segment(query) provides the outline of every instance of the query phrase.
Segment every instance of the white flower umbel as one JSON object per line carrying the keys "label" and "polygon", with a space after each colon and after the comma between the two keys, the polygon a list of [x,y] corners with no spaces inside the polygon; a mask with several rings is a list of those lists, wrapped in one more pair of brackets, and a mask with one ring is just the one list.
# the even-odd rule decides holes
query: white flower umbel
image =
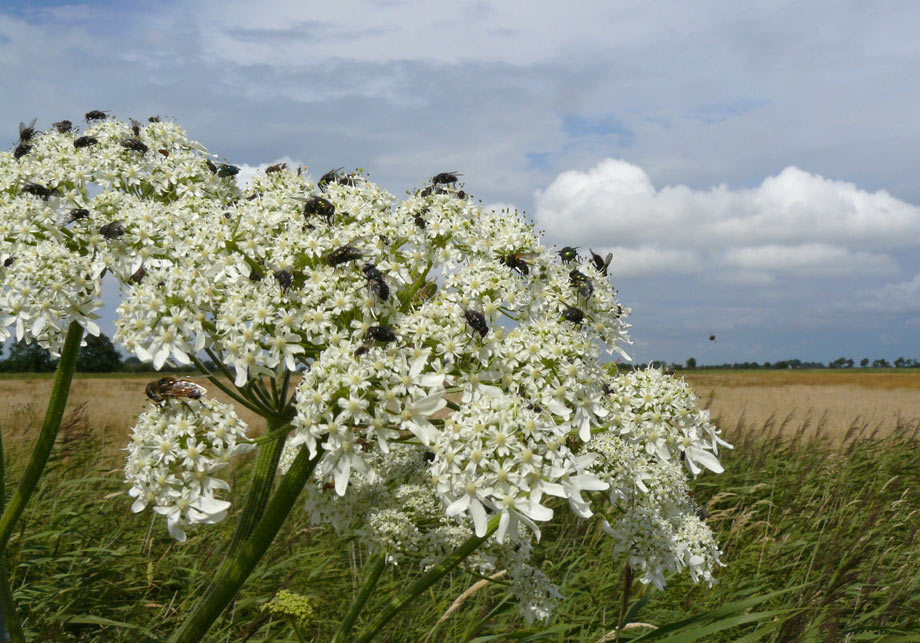
{"label": "white flower umbel", "polygon": [[132,432],[125,471],[126,481],[130,486],[129,495],[135,499],[131,510],[138,513],[150,505],[167,519],[168,532],[177,540],[186,541],[185,527],[192,524],[220,522],[226,515],[231,503],[217,496],[230,488],[226,481],[216,475],[230,463],[235,456],[251,451],[254,447],[246,437],[247,427],[229,406],[211,399],[190,400],[172,398],[151,406],[139,416]]}

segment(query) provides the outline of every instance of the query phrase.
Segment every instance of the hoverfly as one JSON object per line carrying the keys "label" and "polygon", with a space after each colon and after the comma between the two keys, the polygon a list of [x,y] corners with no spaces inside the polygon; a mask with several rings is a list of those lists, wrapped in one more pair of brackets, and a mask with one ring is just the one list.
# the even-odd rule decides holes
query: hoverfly
{"label": "hoverfly", "polygon": [[304,202],[303,211],[304,217],[319,216],[325,219],[328,225],[332,224],[333,219],[335,212],[335,206],[329,201],[324,198],[318,196],[314,196],[307,198],[294,196],[293,199]]}
{"label": "hoverfly", "polygon": [[284,161],[270,166],[265,169],[265,174],[270,174],[282,171],[282,170],[286,169],[287,165]]}
{"label": "hoverfly", "polygon": [[363,256],[363,253],[350,244],[346,244],[330,252],[326,259],[328,265],[333,267],[358,259]]}
{"label": "hoverfly", "polygon": [[125,234],[124,228],[121,220],[116,220],[99,227],[99,233],[105,238],[111,240],[119,238]]}
{"label": "hoverfly", "polygon": [[47,187],[35,182],[30,181],[26,181],[22,189],[22,191],[39,197],[46,201],[47,201],[50,196],[58,194],[58,189]]}
{"label": "hoverfly", "polygon": [[528,262],[525,258],[529,259],[535,257],[537,253],[527,252],[529,253],[520,252],[518,253],[512,253],[500,257],[499,259],[501,263],[516,271],[523,276],[529,275],[530,270],[530,266]]}
{"label": "hoverfly", "polygon": [[435,175],[431,180],[431,185],[448,184],[454,184],[458,181],[458,177],[463,175],[456,171],[451,171],[449,172],[442,172]]}
{"label": "hoverfly", "polygon": [[601,255],[595,253],[593,249],[589,249],[594,266],[596,270],[606,276],[608,275],[608,268],[613,256],[612,252],[607,254],[605,258],[602,258]]}
{"label": "hoverfly", "polygon": [[88,122],[96,120],[103,120],[107,118],[107,112],[100,110],[91,110],[85,114],[85,120]]}
{"label": "hoverfly", "polygon": [[566,246],[561,249],[558,253],[564,264],[575,260],[578,258],[577,247]]}
{"label": "hoverfly", "polygon": [[137,138],[126,138],[120,141],[120,145],[125,148],[144,154],[149,150],[148,146],[141,141]]}
{"label": "hoverfly", "polygon": [[389,298],[389,288],[380,270],[373,264],[369,262],[362,265],[362,270],[367,280],[367,285],[370,291],[374,293],[380,300],[385,301]]}
{"label": "hoverfly", "polygon": [[63,134],[72,131],[72,122],[66,119],[58,122],[52,123],[52,125],[59,133]]}
{"label": "hoverfly", "polygon": [[593,282],[588,276],[574,268],[569,274],[570,284],[577,289],[578,293],[586,300],[590,298],[594,290]]}
{"label": "hoverfly", "polygon": [[464,316],[467,323],[473,328],[474,332],[478,332],[483,339],[488,334],[489,330],[484,314],[479,311],[471,309],[464,309]]}
{"label": "hoverfly", "polygon": [[376,343],[389,343],[397,340],[397,338],[394,332],[387,326],[380,325],[369,327],[365,335],[365,343],[354,352],[356,357],[365,353]]}
{"label": "hoverfly", "polygon": [[32,146],[24,142],[20,142],[16,147],[13,153],[14,158],[17,160],[21,159],[24,156],[32,149]]}
{"label": "hoverfly", "polygon": [[74,148],[78,149],[94,145],[98,143],[98,139],[92,136],[81,136],[73,141]]}
{"label": "hoverfly", "polygon": [[19,123],[19,137],[21,142],[26,143],[32,138],[35,133],[34,127],[37,120],[37,118],[33,118],[30,124],[27,126],[22,122]]}
{"label": "hoverfly", "polygon": [[166,376],[148,383],[145,390],[147,397],[157,403],[164,402],[169,398],[180,398],[199,399],[207,392],[205,388],[195,383],[188,380],[183,380],[170,376]]}

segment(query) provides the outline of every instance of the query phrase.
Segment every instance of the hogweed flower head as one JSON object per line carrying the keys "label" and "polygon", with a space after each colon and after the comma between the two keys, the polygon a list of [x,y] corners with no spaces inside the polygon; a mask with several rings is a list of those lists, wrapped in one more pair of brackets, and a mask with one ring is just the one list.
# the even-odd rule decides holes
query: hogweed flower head
{"label": "hogweed flower head", "polygon": [[247,428],[232,408],[216,400],[167,398],[159,404],[153,404],[139,416],[132,430],[125,469],[126,482],[130,485],[129,495],[135,499],[131,508],[135,514],[153,505],[154,511],[166,517],[169,534],[181,542],[187,538],[184,529],[187,525],[202,523],[211,524],[224,520],[231,503],[219,497],[222,492],[229,492],[230,488],[227,482],[218,476],[236,456],[251,451],[255,446],[246,438]]}

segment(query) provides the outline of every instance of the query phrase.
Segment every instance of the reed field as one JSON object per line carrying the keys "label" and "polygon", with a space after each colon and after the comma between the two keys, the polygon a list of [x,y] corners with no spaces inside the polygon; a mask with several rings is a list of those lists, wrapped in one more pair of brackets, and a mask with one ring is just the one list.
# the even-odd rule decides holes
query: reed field
{"label": "reed field", "polygon": [[[630,620],[660,627],[624,630],[621,640],[774,641],[919,641],[920,629],[920,372],[696,371],[684,375],[736,448],[719,454],[726,473],[697,478],[693,491],[722,545],[725,564],[714,587],[696,586],[676,575],[663,593],[639,585],[630,600]],[[45,476],[8,548],[11,583],[29,641],[154,641],[167,638],[208,580],[235,519],[190,531],[187,543],[176,543],[149,513],[133,514],[123,481],[123,448],[133,416],[146,405],[143,389],[150,377],[75,378],[69,407]],[[621,607],[623,571],[598,527],[561,510],[545,530],[537,555],[544,570],[566,597],[548,625],[524,625],[501,575],[487,582],[466,572],[454,572],[389,625],[379,641],[611,641]],[[299,505],[238,597],[212,629],[207,641],[299,641],[290,623],[260,608],[283,588],[306,596],[316,616],[299,624],[307,640],[327,641],[361,583],[365,551],[324,527],[313,527]],[[31,377],[0,380],[0,414],[6,470],[5,493],[11,494],[42,415],[51,379]],[[387,568],[377,596],[388,597],[419,571]],[[232,473],[232,488],[241,488],[249,468],[245,462]],[[368,618],[376,612],[373,600],[365,612]]]}

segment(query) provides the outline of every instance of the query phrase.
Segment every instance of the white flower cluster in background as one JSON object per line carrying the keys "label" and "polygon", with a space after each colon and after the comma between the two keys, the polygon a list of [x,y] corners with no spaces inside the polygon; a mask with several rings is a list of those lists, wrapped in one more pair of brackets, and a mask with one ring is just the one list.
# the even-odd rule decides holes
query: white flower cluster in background
{"label": "white flower cluster in background", "polygon": [[247,427],[237,416],[233,408],[215,400],[173,399],[153,404],[139,416],[131,434],[125,471],[126,482],[130,486],[129,495],[135,499],[131,509],[136,513],[152,505],[155,512],[166,517],[169,534],[178,541],[186,541],[186,525],[218,523],[226,517],[230,502],[217,496],[230,490],[229,484],[217,475],[228,466],[234,457],[253,450],[254,446],[246,437]]}
{"label": "white flower cluster in background", "polygon": [[720,438],[718,429],[710,423],[708,411],[698,410],[694,394],[684,381],[652,368],[617,376],[608,385],[609,430],[595,436],[586,446],[586,451],[596,454],[599,477],[609,485],[609,509],[605,511],[604,530],[614,538],[616,551],[623,553],[641,582],[655,584],[660,590],[665,587],[667,574],[688,570],[694,583],[702,579],[712,585],[714,569],[720,565],[721,553],[711,531],[698,516],[698,509],[688,492],[687,476],[684,465],[695,475],[700,472],[697,462],[718,473],[723,470],[715,455],[719,445],[731,447]]}
{"label": "white flower cluster in background", "polygon": [[[368,457],[378,475],[374,483],[356,479],[344,496],[337,495],[331,485],[323,485],[319,473],[315,477],[316,484],[305,487],[306,503],[314,524],[332,524],[337,531],[356,537],[374,550],[386,552],[387,562],[393,565],[418,565],[424,569],[434,564],[467,540],[473,527],[472,520],[448,517],[435,489],[430,483],[427,467],[430,457],[426,457],[426,449],[411,445],[393,445],[387,455],[378,450],[369,452]],[[506,568],[511,576],[511,589],[518,601],[520,613],[528,623],[547,620],[562,595],[547,576],[530,562],[533,543],[532,533],[520,528],[502,543],[492,538],[478,548],[462,565],[483,577]]]}

